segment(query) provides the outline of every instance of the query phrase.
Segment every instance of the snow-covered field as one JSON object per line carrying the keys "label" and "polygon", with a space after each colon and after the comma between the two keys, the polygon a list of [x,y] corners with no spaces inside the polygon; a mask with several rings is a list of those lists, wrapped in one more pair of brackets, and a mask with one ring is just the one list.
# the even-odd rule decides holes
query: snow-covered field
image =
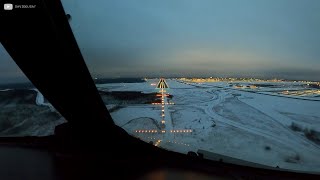
{"label": "snow-covered field", "polygon": [[[154,87],[160,79],[150,79],[145,82],[139,83],[118,83],[96,84],[116,124],[124,129],[133,136],[162,148],[182,153],[195,152],[202,150],[230,157],[273,167],[285,169],[320,173],[320,98],[312,94],[304,94],[300,96],[289,94],[288,95],[279,93],[287,90],[298,91],[306,91],[306,87],[302,84],[296,83],[263,83],[259,88],[250,88],[251,83],[259,86],[259,82],[244,83],[240,82],[231,82],[193,83],[172,79],[166,80],[170,88],[165,91],[171,95],[163,98],[165,104],[151,104],[152,101],[161,102],[161,98],[154,95],[160,91]],[[0,91],[0,136],[23,136],[27,135],[40,136],[52,134],[55,126],[65,121],[44,98],[36,89],[26,90],[15,90],[5,89]],[[161,125],[161,120],[165,120],[165,126]],[[163,118],[162,109],[165,116]]]}
{"label": "snow-covered field", "polygon": [[[320,102],[318,97],[311,97],[300,99],[289,96],[284,97],[265,93],[263,88],[246,90],[235,88],[226,82],[208,83],[186,83],[172,79],[166,79],[169,87],[166,92],[174,96],[166,101],[175,102],[175,105],[167,105],[166,114],[171,120],[166,122],[171,124],[166,126],[167,133],[136,133],[136,130],[156,129],[160,131],[161,110],[160,105],[144,104],[128,104],[111,113],[115,123],[123,128],[132,135],[147,142],[154,141],[160,147],[170,150],[185,153],[192,151],[204,150],[248,161],[279,168],[320,173],[320,110],[319,112]],[[111,91],[140,91],[146,93],[158,92],[152,84],[157,83],[158,79],[152,79],[142,83],[120,83],[96,85],[100,90]],[[192,133],[169,133],[169,127],[173,130],[192,129]],[[288,90],[288,83],[282,89],[277,86],[277,91]],[[297,84],[292,85],[297,91]],[[267,87],[266,92],[271,88]]]}
{"label": "snow-covered field", "polygon": [[45,102],[43,95],[36,89],[8,89],[6,90],[0,90],[0,136],[41,136],[52,135],[56,126],[67,121],[57,112],[55,110],[51,104]]}

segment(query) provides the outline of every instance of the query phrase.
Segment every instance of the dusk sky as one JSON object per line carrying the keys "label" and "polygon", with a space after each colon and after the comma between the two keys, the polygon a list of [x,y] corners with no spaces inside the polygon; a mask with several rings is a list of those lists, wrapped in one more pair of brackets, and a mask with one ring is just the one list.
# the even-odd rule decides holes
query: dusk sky
{"label": "dusk sky", "polygon": [[[104,77],[186,76],[246,76],[292,78],[301,79],[320,80],[320,0],[314,0],[95,0],[91,1],[83,0],[63,0],[65,11],[73,16],[70,23],[82,53],[93,76]],[[11,62],[10,56],[6,56],[2,46],[0,49],[0,81],[14,76],[18,77],[22,74],[17,72],[15,64]]]}

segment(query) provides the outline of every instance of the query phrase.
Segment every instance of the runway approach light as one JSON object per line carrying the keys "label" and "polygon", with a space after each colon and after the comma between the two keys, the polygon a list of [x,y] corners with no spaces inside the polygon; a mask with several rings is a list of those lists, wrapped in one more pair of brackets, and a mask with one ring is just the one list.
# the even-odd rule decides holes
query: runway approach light
{"label": "runway approach light", "polygon": [[158,88],[162,89],[169,88],[169,87],[166,82],[164,78],[160,78],[159,83],[158,81],[157,88]]}

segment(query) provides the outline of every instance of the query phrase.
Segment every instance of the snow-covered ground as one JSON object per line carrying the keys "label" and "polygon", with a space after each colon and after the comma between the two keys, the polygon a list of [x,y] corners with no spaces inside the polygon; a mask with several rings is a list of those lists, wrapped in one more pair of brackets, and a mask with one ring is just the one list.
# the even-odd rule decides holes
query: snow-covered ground
{"label": "snow-covered ground", "polygon": [[46,103],[42,94],[36,89],[9,89],[5,90],[0,90],[0,136],[41,136],[52,135],[56,126],[67,121],[56,111],[50,103]]}
{"label": "snow-covered ground", "polygon": [[52,112],[56,111],[55,110],[53,106],[48,102],[45,102],[45,99],[41,92],[37,89],[33,88],[35,89],[31,89],[37,92],[36,100],[36,104],[40,106],[45,106],[49,107]]}
{"label": "snow-covered ground", "polygon": [[[166,81],[170,88],[165,91],[173,97],[153,97],[160,90],[155,88],[159,79],[150,79],[145,82],[139,83],[113,83],[96,85],[100,91],[117,92],[118,97],[109,94],[105,94],[107,101],[105,106],[109,109],[116,124],[124,129],[130,134],[145,141],[166,149],[182,153],[201,150],[215,153],[264,165],[286,169],[320,173],[320,110],[320,100],[318,96],[308,95],[301,96],[278,94],[286,90],[305,91],[306,87],[300,83],[270,83],[250,82],[251,84],[239,82],[231,82],[193,83],[180,81],[175,79],[167,79]],[[40,136],[52,134],[55,126],[66,121],[54,110],[51,104],[46,102],[41,93],[35,89],[18,91],[1,89],[0,118],[7,119],[0,122],[0,136],[22,136],[27,135]],[[263,85],[258,88],[239,88],[234,85],[243,86],[248,86],[259,83]],[[162,98],[166,105],[146,103],[153,99],[158,101]],[[134,94],[134,98],[127,101],[122,98],[132,97],[132,91],[143,92]],[[161,120],[165,120],[165,126],[161,126]],[[165,117],[161,117],[163,109]],[[192,132],[184,132],[184,130],[192,130]],[[119,93],[125,95],[119,97]]]}
{"label": "snow-covered ground", "polygon": [[[161,120],[161,106],[149,104],[133,104],[122,107],[111,113],[116,124],[122,127],[132,135],[147,142],[151,141],[155,142],[162,148],[183,153],[190,151],[204,150],[260,164],[287,169],[320,173],[320,145],[318,140],[320,129],[320,102],[318,97],[308,97],[310,100],[264,94],[263,88],[246,90],[235,88],[227,82],[207,83],[186,83],[172,79],[167,81],[170,88],[166,91],[174,97],[165,101],[175,102],[175,105],[166,105],[166,114],[170,113],[170,124],[167,128],[166,134],[158,133],[136,133],[136,130],[152,129],[161,130],[159,125]],[[110,91],[140,91],[145,93],[158,92],[152,84],[157,83],[158,79],[152,79],[142,83],[118,83],[97,85],[99,89]],[[183,129],[193,129],[192,133],[172,133],[168,136],[169,126],[172,130]],[[277,87],[278,91],[284,90],[291,86],[297,90],[296,84],[285,83],[284,89]],[[314,131],[313,138],[307,138],[305,132]],[[292,123],[298,124],[300,130],[292,130]]]}

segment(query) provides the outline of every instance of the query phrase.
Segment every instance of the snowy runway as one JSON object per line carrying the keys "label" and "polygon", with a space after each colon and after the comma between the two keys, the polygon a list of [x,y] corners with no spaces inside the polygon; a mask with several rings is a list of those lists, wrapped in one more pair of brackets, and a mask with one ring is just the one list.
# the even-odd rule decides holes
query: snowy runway
{"label": "snowy runway", "polygon": [[[176,104],[165,108],[166,117],[171,119],[172,123],[168,124],[173,129],[192,129],[193,133],[157,134],[147,134],[137,136],[143,140],[149,142],[150,140],[155,141],[161,139],[160,147],[170,150],[185,153],[192,151],[204,150],[244,160],[274,167],[279,166],[280,168],[315,172],[320,172],[320,145],[317,141],[317,134],[320,130],[320,113],[318,109],[320,106],[320,101],[311,101],[273,96],[240,90],[230,87],[227,82],[209,83],[200,84],[196,83],[185,83],[175,80],[166,80],[170,88],[168,91],[173,97],[169,100]],[[162,129],[155,125],[155,123],[160,123],[160,118],[161,108],[151,105],[145,104],[138,107],[129,105],[118,110],[112,113],[115,123],[122,127],[130,133],[140,127]],[[157,92],[151,84],[157,82],[159,79],[153,79],[143,83],[135,83],[130,87],[130,83],[119,85],[113,85],[117,90],[120,86],[121,91]],[[292,129],[292,122],[298,124],[301,129],[299,132]],[[103,86],[108,89],[108,83]],[[311,136],[307,133],[312,131]]]}

